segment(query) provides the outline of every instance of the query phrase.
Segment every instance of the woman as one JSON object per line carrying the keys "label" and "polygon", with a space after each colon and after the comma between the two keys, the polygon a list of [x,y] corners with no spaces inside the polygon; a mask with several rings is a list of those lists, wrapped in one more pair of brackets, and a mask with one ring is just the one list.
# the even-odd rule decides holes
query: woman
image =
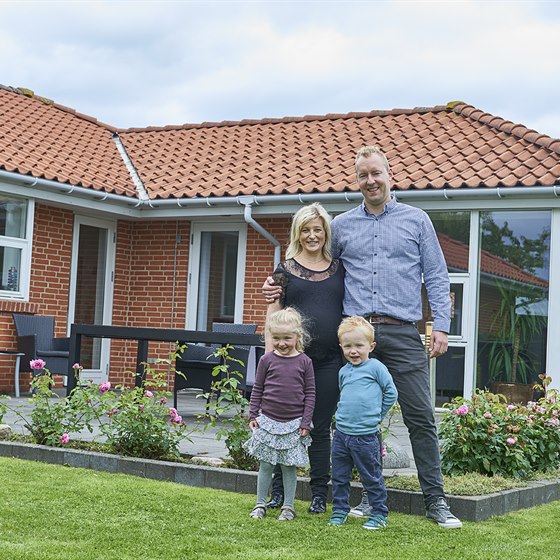
{"label": "woman", "polygon": [[[342,361],[337,335],[337,330],[342,318],[342,303],[344,292],[344,270],[339,260],[333,260],[330,253],[331,235],[329,215],[318,202],[299,209],[293,217],[289,245],[286,252],[286,260],[280,264],[273,275],[275,283],[283,287],[281,298],[268,306],[268,313],[290,306],[299,310],[306,320],[306,327],[312,340],[304,351],[313,361],[316,389],[316,398],[313,416],[312,442],[309,448],[310,478],[312,501],[308,511],[313,514],[326,512],[327,487],[330,477],[331,423],[338,399],[338,374]],[[266,507],[278,507],[282,505],[283,495],[281,477],[276,469],[270,500]]]}

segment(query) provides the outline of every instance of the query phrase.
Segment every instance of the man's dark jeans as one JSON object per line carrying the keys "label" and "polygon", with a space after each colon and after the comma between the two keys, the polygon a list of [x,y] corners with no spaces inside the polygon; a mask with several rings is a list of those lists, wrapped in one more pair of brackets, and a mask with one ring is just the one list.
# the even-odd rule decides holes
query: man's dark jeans
{"label": "man's dark jeans", "polygon": [[347,435],[335,429],[332,446],[332,493],[333,497],[332,504],[333,510],[350,511],[350,484],[353,466],[358,470],[362,484],[368,495],[368,501],[373,513],[388,516],[387,495],[382,474],[381,449],[377,432],[363,435]]}
{"label": "man's dark jeans", "polygon": [[417,329],[413,324],[400,326],[381,324],[375,324],[376,347],[371,356],[380,360],[388,369],[392,376],[398,392],[398,401],[400,405],[404,422],[408,429],[419,480],[426,503],[444,495],[439,444],[431,401],[428,366],[425,349]]}

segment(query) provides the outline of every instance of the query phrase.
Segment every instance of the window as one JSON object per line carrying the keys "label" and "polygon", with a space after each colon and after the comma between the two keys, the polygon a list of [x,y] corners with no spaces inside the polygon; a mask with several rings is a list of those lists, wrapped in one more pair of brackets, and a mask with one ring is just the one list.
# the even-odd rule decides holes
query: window
{"label": "window", "polygon": [[0,256],[1,274],[0,297],[6,299],[27,299],[28,295],[29,285],[32,227],[32,215],[33,203],[22,199],[8,198],[4,195],[0,195]]}

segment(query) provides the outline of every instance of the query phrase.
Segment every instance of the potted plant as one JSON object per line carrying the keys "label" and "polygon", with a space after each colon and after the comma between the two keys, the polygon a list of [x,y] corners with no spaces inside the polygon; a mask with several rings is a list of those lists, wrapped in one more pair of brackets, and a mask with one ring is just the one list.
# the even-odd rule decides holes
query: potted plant
{"label": "potted plant", "polygon": [[489,380],[492,391],[504,395],[511,402],[526,402],[532,399],[533,386],[531,376],[536,370],[536,357],[529,346],[533,339],[543,331],[547,324],[546,317],[535,312],[535,305],[543,299],[542,290],[525,287],[523,296],[519,295],[518,287],[511,283],[496,282],[500,298],[491,327],[494,339],[487,343]]}

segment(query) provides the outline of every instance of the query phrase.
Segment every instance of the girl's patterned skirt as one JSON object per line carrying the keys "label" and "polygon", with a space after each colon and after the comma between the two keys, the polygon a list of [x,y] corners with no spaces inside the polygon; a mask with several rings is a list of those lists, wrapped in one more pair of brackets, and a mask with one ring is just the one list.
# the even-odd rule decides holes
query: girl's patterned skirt
{"label": "girl's patterned skirt", "polygon": [[273,464],[280,464],[290,466],[307,467],[309,463],[307,449],[311,442],[311,436],[302,437],[298,432],[302,417],[286,422],[279,422],[271,419],[262,414],[256,419],[260,427],[254,429],[250,438],[243,446],[248,453],[258,459]]}

